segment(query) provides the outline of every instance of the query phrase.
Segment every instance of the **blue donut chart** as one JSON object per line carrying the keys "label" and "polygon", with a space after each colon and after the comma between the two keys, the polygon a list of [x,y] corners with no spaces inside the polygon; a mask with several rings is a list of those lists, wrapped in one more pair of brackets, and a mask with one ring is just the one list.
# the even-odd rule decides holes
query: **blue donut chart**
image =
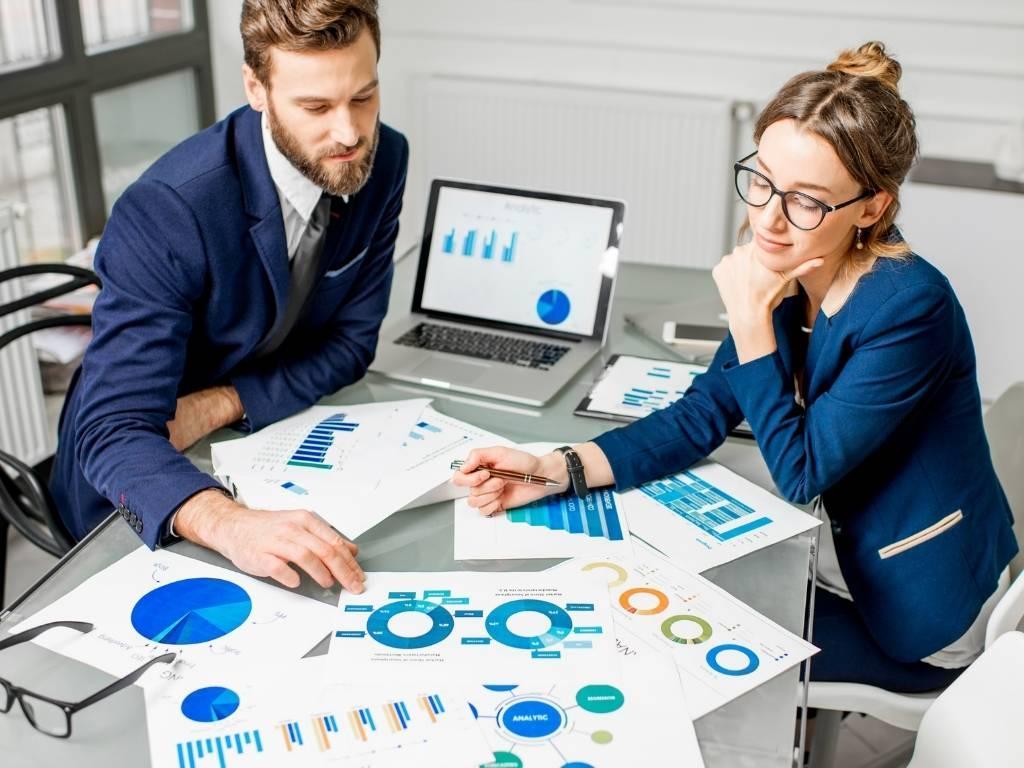
{"label": "blue donut chart", "polygon": [[[450,612],[440,605],[426,600],[410,599],[394,602],[383,606],[372,613],[366,621],[367,633],[374,639],[384,645],[399,649],[420,649],[440,643],[450,635],[454,628],[454,619]],[[424,634],[414,637],[404,637],[397,635],[390,630],[388,624],[393,617],[408,612],[416,612],[426,614],[433,624]]]}
{"label": "blue donut chart", "polygon": [[[728,676],[743,676],[753,672],[761,665],[757,656],[751,649],[744,646],[732,643],[715,646],[706,653],[706,662],[715,671]],[[737,651],[746,657],[748,662],[745,667],[738,669],[725,668],[718,661],[718,655],[726,651]]]}
{"label": "blue donut chart", "polygon": [[[570,634],[572,627],[572,619],[566,611],[550,602],[536,599],[518,599],[501,604],[490,612],[485,621],[486,632],[496,641],[510,647],[527,650],[544,648],[557,644]],[[535,636],[521,636],[508,629],[508,622],[513,616],[523,612],[533,612],[542,614],[551,621],[551,626],[544,634]]]}
{"label": "blue donut chart", "polygon": [[558,325],[567,319],[571,310],[571,303],[569,297],[563,291],[556,289],[550,289],[542,293],[537,302],[536,310],[539,317],[547,325]]}

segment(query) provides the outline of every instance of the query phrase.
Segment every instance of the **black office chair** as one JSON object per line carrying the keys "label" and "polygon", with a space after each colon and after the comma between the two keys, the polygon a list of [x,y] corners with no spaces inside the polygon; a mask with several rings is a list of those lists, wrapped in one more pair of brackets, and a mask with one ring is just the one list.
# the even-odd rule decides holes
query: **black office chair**
{"label": "black office chair", "polygon": [[[4,605],[4,582],[6,571],[8,526],[14,528],[36,546],[54,556],[61,557],[73,547],[74,539],[64,524],[49,492],[47,480],[24,462],[0,449],[0,606]],[[57,285],[0,305],[0,318],[72,292],[89,285],[101,286],[99,279],[91,270],[63,264],[40,264],[22,266],[0,272],[0,285],[19,278],[47,274],[69,275],[71,279]],[[27,334],[47,328],[66,326],[91,326],[91,315],[62,315],[27,322],[0,335],[0,350]]]}

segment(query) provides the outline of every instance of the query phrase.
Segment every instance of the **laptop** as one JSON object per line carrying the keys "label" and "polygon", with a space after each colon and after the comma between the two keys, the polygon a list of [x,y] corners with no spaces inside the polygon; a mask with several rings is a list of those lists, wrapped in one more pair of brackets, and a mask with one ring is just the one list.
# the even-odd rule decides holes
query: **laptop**
{"label": "laptop", "polygon": [[411,312],[382,331],[372,369],[393,379],[536,406],[546,404],[600,349],[606,341],[624,214],[623,202],[447,180],[432,181]]}

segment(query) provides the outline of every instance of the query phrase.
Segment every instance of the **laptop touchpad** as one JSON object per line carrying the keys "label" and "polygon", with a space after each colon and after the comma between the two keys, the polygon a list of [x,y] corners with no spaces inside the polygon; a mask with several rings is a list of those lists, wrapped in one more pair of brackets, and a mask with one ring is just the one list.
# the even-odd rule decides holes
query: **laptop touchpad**
{"label": "laptop touchpad", "polygon": [[447,382],[455,382],[463,384],[471,383],[484,374],[491,367],[485,363],[479,363],[463,362],[451,360],[430,358],[421,363],[412,371],[412,375],[424,378]]}

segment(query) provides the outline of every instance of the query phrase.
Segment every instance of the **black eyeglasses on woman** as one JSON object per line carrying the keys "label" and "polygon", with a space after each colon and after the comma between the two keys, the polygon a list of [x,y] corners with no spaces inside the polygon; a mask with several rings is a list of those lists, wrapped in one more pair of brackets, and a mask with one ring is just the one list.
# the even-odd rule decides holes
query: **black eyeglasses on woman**
{"label": "black eyeglasses on woman", "polygon": [[734,163],[735,185],[738,194],[747,205],[760,208],[766,206],[774,195],[778,195],[782,202],[782,209],[787,220],[800,230],[809,231],[819,227],[827,214],[838,210],[861,200],[874,196],[876,192],[869,189],[855,198],[836,205],[830,205],[802,192],[780,190],[763,174],[743,164],[756,155],[756,151]]}

